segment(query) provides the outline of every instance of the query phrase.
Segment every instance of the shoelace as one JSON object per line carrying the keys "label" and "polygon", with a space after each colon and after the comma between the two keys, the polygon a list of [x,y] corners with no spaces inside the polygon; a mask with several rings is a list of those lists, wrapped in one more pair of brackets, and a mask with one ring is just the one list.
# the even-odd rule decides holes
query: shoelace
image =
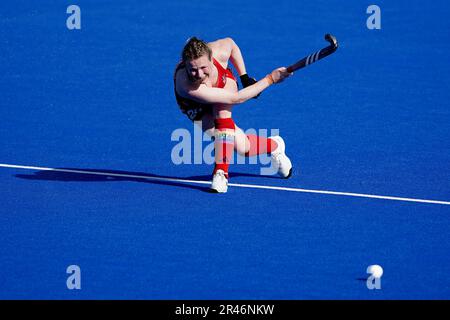
{"label": "shoelace", "polygon": [[216,172],[216,175],[218,175],[222,178],[226,178],[225,175],[226,174],[222,171],[218,171],[220,172]]}
{"label": "shoelace", "polygon": [[279,154],[272,154],[272,159],[274,159],[277,163],[279,166],[281,162],[279,158],[280,158],[281,154],[282,153],[277,153]]}

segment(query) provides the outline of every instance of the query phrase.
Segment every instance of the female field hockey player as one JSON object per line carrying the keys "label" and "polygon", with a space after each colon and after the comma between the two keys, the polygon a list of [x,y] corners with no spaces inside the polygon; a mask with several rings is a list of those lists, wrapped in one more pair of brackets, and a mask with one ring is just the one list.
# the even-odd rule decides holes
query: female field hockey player
{"label": "female field hockey player", "polygon": [[[230,37],[207,43],[192,36],[184,46],[181,56],[181,62],[177,65],[174,75],[174,85],[176,100],[181,110],[192,121],[201,121],[203,131],[214,137],[215,163],[211,187],[211,191],[221,193],[227,192],[229,179],[228,172],[230,160],[233,156],[233,150],[248,157],[265,153],[270,154],[272,165],[282,178],[290,178],[292,171],[292,163],[285,153],[285,143],[280,136],[266,138],[254,135],[246,135],[234,122],[232,118],[232,110],[234,105],[243,103],[249,99],[255,98],[264,90],[273,84],[279,83],[292,74],[287,71],[285,67],[277,68],[265,77],[258,81],[248,76],[240,49]],[[240,77],[244,89],[238,90],[237,80],[228,66],[229,61],[233,64]]]}

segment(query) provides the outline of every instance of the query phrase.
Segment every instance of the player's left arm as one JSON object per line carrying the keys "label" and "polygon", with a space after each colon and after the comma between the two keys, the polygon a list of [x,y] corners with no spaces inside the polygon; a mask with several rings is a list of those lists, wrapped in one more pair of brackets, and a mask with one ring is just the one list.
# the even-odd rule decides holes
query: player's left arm
{"label": "player's left arm", "polygon": [[[229,59],[235,68],[239,75],[243,87],[245,88],[252,85],[257,82],[256,79],[249,77],[247,73],[242,53],[239,47],[232,38],[224,38],[225,46],[227,46],[227,50],[224,51],[229,53]],[[258,95],[254,98],[256,98],[260,95]]]}
{"label": "player's left arm", "polygon": [[226,38],[227,44],[229,46],[229,50],[230,54],[229,59],[235,68],[238,73],[239,77],[247,73],[242,53],[239,47],[232,38]]}

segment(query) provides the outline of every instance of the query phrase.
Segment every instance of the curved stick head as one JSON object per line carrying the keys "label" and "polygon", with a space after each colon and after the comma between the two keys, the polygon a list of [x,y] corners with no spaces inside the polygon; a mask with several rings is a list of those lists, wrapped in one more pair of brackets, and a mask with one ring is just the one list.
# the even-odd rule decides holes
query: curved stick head
{"label": "curved stick head", "polygon": [[326,34],[325,36],[325,40],[329,42],[334,48],[337,48],[338,47],[338,43],[336,39],[333,35],[329,34]]}

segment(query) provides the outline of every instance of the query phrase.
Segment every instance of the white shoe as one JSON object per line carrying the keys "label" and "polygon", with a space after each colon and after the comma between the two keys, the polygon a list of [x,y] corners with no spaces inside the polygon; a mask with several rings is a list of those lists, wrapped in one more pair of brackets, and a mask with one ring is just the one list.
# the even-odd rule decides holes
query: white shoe
{"label": "white shoe", "polygon": [[213,177],[211,187],[211,192],[220,193],[226,193],[228,188],[228,179],[227,179],[223,170],[217,170]]}
{"label": "white shoe", "polygon": [[272,167],[278,171],[278,175],[283,178],[289,178],[292,174],[292,164],[290,160],[285,153],[285,144],[283,139],[279,136],[268,137],[273,140],[277,143],[277,148],[271,153],[271,157]]}

